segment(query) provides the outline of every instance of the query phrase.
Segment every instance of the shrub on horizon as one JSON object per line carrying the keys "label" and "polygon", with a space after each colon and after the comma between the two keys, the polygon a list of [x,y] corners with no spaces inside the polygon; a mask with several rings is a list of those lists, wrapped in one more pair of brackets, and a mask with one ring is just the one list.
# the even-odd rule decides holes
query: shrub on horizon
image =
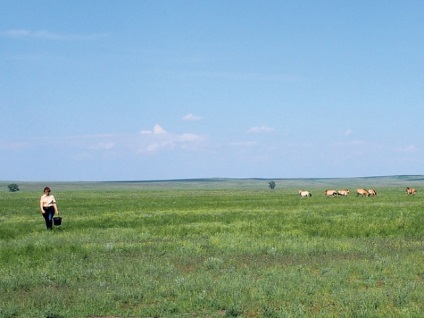
{"label": "shrub on horizon", "polygon": [[19,191],[19,186],[16,184],[9,184],[8,187],[10,192],[15,192]]}
{"label": "shrub on horizon", "polygon": [[274,189],[276,186],[275,181],[270,181],[268,185],[268,186],[270,189]]}

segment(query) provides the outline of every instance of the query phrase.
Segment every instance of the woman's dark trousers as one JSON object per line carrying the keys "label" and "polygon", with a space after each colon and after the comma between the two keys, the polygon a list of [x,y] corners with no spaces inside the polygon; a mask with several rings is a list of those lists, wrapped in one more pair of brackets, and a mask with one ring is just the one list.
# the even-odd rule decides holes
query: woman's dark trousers
{"label": "woman's dark trousers", "polygon": [[54,211],[55,213],[54,207],[45,207],[43,208],[45,212],[43,215],[43,217],[44,217],[47,229],[50,230],[53,228],[53,221]]}

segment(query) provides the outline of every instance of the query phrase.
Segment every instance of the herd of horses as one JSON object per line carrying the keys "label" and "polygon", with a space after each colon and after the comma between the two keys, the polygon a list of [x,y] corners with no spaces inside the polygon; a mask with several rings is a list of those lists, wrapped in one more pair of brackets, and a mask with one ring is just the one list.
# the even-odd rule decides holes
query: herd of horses
{"label": "herd of horses", "polygon": [[[347,196],[351,193],[348,189],[344,189],[342,190],[325,190],[324,192],[324,196],[330,197],[330,196],[334,197],[343,196]],[[358,188],[356,191],[356,196],[368,197],[369,196],[377,196],[377,192],[373,189],[368,189]],[[312,193],[308,191],[304,190],[299,190],[299,195],[302,197],[311,197]],[[417,192],[415,188],[406,187],[406,193],[409,195],[413,195]]]}

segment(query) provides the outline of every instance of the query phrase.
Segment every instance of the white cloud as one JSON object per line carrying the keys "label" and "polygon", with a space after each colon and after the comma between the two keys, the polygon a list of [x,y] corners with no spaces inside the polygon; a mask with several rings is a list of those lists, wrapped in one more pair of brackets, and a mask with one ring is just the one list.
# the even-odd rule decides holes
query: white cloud
{"label": "white cloud", "polygon": [[17,141],[4,141],[0,139],[0,150],[16,150],[25,148],[28,144],[24,142]]}
{"label": "white cloud", "polygon": [[355,141],[343,142],[337,142],[333,144],[332,145],[332,146],[337,148],[338,147],[360,147],[365,145],[365,142],[361,140],[353,140]]}
{"label": "white cloud", "polygon": [[197,147],[203,144],[206,139],[204,136],[189,133],[177,134],[173,133],[169,133],[159,125],[157,123],[152,131],[148,130],[142,130],[139,135],[140,137],[136,143],[136,153],[141,154],[153,154],[163,150],[182,149],[192,149]]}
{"label": "white cloud", "polygon": [[22,29],[9,29],[11,30],[0,31],[0,36],[18,39],[29,38],[37,39],[54,40],[87,40],[105,36],[105,34],[90,34],[86,35],[64,34],[54,33],[54,32],[43,30],[33,31]]}
{"label": "white cloud", "polygon": [[180,134],[178,138],[180,142],[196,142],[203,141],[205,138],[201,136],[193,134],[185,133],[181,135]]}
{"label": "white cloud", "polygon": [[203,119],[201,118],[203,117],[192,114],[188,114],[184,116],[183,116],[182,120],[185,121],[198,121]]}
{"label": "white cloud", "polygon": [[418,151],[417,150],[417,147],[414,145],[410,145],[402,148],[395,148],[396,151],[409,153],[414,152]]}
{"label": "white cloud", "polygon": [[137,152],[138,153],[155,153],[162,149],[166,146],[166,142],[165,144],[157,143],[153,143],[149,144],[144,147],[140,148]]}
{"label": "white cloud", "polygon": [[160,125],[156,124],[153,129],[154,130],[144,130],[140,131],[140,134],[144,135],[153,134],[158,135],[162,134],[166,134],[167,133]]}
{"label": "white cloud", "polygon": [[270,133],[274,131],[274,129],[270,127],[266,126],[262,125],[264,126],[258,126],[252,127],[246,132],[254,134],[266,133]]}
{"label": "white cloud", "polygon": [[289,75],[276,73],[276,74],[257,73],[235,72],[197,72],[193,73],[190,73],[191,76],[200,77],[229,80],[244,81],[250,81],[273,82],[296,82],[303,81],[303,78],[297,76],[293,76]]}
{"label": "white cloud", "polygon": [[164,151],[169,151],[178,149],[183,150],[195,150],[204,147],[206,140],[205,136],[189,133],[184,133],[180,134],[168,132],[157,123],[152,130],[143,130],[138,133],[128,134],[104,134],[78,135],[62,137],[54,137],[32,138],[28,140],[17,142],[13,142],[0,139],[0,151],[16,151],[22,149],[35,148],[42,144],[48,144],[52,143],[57,150],[66,149],[67,152],[72,153],[74,158],[90,158],[94,155],[98,156],[115,154],[117,156],[123,156],[145,154],[155,154]]}
{"label": "white cloud", "polygon": [[56,153],[64,152],[69,157],[80,161],[98,159],[104,158],[112,156],[116,157],[125,157],[149,155],[156,155],[163,152],[182,151],[198,151],[206,146],[207,137],[201,135],[190,133],[179,133],[167,132],[161,125],[157,124],[150,130],[143,130],[139,133],[113,134],[99,134],[83,135],[36,137],[17,142],[15,142],[0,139],[0,153],[4,151],[10,152],[25,151],[38,148],[42,145],[51,144],[52,151]]}
{"label": "white cloud", "polygon": [[166,134],[167,132],[159,125],[157,124],[154,126],[153,133],[157,135],[162,134]]}
{"label": "white cloud", "polygon": [[234,142],[230,143],[230,146],[239,147],[252,147],[257,146],[257,142],[253,141],[242,141],[240,142]]}
{"label": "white cloud", "polygon": [[114,142],[99,142],[99,143],[91,145],[89,148],[95,150],[110,150],[116,147]]}

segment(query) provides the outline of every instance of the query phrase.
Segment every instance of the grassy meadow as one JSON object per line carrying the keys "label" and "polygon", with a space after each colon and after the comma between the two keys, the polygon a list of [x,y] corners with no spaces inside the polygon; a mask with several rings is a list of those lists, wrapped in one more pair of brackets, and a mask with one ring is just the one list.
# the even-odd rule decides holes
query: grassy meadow
{"label": "grassy meadow", "polygon": [[[51,183],[19,183],[20,192],[8,193],[7,182],[0,182],[0,317],[33,317],[54,318],[77,317],[421,317],[424,311],[424,201],[422,176],[338,179],[276,179],[276,189],[268,189],[269,180],[253,179],[216,179],[149,182]],[[44,185],[50,185],[64,223],[47,232],[38,206]],[[323,190],[348,188],[352,191],[348,197],[324,197]],[[374,197],[355,197],[356,187],[374,188],[378,195]],[[299,198],[298,189],[311,190],[312,198]],[[418,188],[416,196],[407,196],[405,186]]]}

